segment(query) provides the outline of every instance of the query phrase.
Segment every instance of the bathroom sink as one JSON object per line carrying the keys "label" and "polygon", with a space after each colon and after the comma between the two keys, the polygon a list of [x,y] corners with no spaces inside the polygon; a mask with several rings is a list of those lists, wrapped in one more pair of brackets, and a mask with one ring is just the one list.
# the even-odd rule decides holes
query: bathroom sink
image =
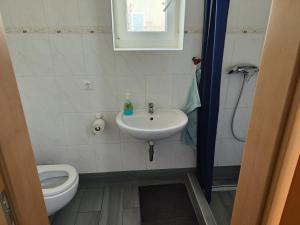
{"label": "bathroom sink", "polygon": [[146,110],[135,110],[134,115],[128,116],[123,115],[121,111],[116,117],[116,121],[121,130],[127,133],[136,138],[151,141],[160,139],[168,137],[182,130],[186,126],[188,119],[184,112],[178,109],[157,109],[152,115]]}

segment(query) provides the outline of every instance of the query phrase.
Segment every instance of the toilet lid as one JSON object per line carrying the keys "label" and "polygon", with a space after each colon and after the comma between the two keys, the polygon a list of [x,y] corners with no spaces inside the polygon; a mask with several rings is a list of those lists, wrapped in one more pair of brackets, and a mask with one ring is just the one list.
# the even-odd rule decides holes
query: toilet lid
{"label": "toilet lid", "polygon": [[69,165],[63,165],[38,165],[37,167],[40,180],[42,187],[43,195],[46,196],[52,196],[63,192],[73,185],[76,181],[78,178],[78,174],[75,168]]}

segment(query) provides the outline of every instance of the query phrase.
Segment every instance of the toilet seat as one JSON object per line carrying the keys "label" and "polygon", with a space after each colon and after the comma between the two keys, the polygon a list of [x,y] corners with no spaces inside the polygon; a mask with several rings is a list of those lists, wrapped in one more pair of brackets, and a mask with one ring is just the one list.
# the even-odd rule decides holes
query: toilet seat
{"label": "toilet seat", "polygon": [[[37,165],[38,172],[41,182],[48,180],[52,178],[53,178],[54,181],[56,177],[57,178],[60,179],[60,182],[52,182],[53,186],[48,184],[49,187],[43,188],[42,189],[42,190],[44,197],[49,197],[57,195],[69,189],[78,179],[78,175],[76,170],[74,167],[67,165],[39,165],[38,167]],[[51,180],[49,183],[51,184]]]}

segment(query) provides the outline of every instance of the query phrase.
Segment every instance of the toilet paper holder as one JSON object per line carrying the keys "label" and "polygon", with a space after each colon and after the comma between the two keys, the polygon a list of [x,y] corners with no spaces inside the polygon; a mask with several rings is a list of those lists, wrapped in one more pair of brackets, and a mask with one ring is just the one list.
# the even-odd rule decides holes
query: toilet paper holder
{"label": "toilet paper holder", "polygon": [[101,113],[97,113],[96,115],[96,119],[93,121],[91,129],[93,134],[95,135],[99,135],[104,132],[105,126],[105,122],[104,117]]}

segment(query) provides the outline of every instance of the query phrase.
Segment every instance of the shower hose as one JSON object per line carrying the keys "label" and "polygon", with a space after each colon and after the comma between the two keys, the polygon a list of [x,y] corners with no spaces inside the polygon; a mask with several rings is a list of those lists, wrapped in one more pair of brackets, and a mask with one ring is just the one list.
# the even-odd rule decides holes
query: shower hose
{"label": "shower hose", "polygon": [[[243,79],[241,87],[239,93],[236,103],[234,107],[233,113],[231,119],[231,132],[233,136],[237,141],[241,142],[245,142],[246,140],[246,138],[244,138],[238,137],[238,136],[235,132],[234,127],[234,123],[237,111],[240,101],[245,85],[247,77],[247,74],[244,73],[243,75]],[[252,77],[251,75],[250,79]]]}

